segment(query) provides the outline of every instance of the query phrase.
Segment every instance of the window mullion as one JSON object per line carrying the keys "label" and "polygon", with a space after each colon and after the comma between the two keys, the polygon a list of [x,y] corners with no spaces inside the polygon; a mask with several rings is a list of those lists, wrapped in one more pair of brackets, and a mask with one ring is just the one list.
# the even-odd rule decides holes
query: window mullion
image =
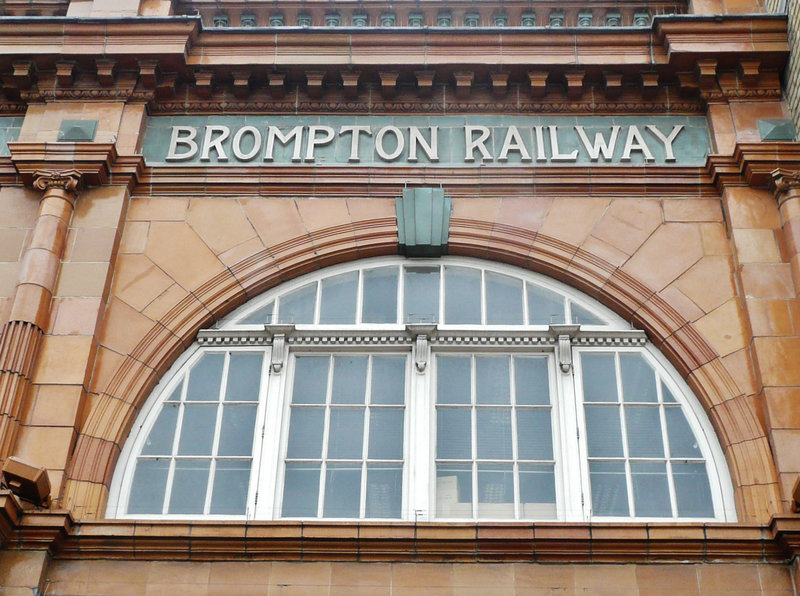
{"label": "window mullion", "polygon": [[408,427],[406,435],[409,439],[405,452],[407,455],[405,464],[408,480],[408,495],[407,512],[404,517],[413,521],[427,521],[434,518],[432,496],[435,485],[435,467],[432,463],[435,457],[435,431],[430,423],[436,416],[434,401],[431,395],[431,378],[436,367],[434,354],[429,354],[428,364],[423,372],[419,372],[413,364],[416,360],[416,344],[412,344],[411,356],[406,363],[406,373],[409,379],[406,400]]}
{"label": "window mullion", "polygon": [[249,508],[255,502],[253,517],[257,519],[272,519],[279,517],[275,509],[277,501],[277,486],[283,485],[278,475],[283,473],[280,465],[284,458],[273,455],[281,453],[282,419],[287,419],[284,428],[288,430],[288,408],[281,398],[283,381],[290,373],[292,366],[284,366],[281,373],[273,373],[270,366],[271,356],[271,347],[264,350],[261,379],[266,379],[259,391],[260,423],[256,425],[256,434],[254,442],[251,476],[255,481],[251,483],[251,489],[247,499]]}
{"label": "window mullion", "polygon": [[563,372],[556,362],[555,354],[550,356],[551,366],[556,378],[555,384],[556,388],[555,397],[550,406],[556,409],[557,427],[559,431],[561,458],[556,454],[555,466],[556,478],[563,492],[563,514],[559,517],[568,521],[588,521],[590,517],[589,512],[591,507],[590,500],[588,462],[587,452],[585,448],[586,434],[580,389],[580,376],[576,376],[576,364],[580,352],[571,345],[573,365],[568,373]]}

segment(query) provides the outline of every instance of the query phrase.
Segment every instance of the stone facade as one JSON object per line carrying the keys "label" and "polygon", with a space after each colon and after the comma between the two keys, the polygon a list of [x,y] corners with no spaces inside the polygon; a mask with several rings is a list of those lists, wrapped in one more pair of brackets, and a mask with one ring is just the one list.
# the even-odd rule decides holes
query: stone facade
{"label": "stone facade", "polygon": [[[0,23],[0,129],[9,146],[0,156],[0,460],[12,456],[48,470],[53,503],[37,508],[0,492],[0,594],[208,593],[335,594],[743,593],[790,594],[796,591],[800,517],[791,507],[800,461],[800,143],[763,140],[758,121],[788,119],[794,91],[790,74],[786,98],[780,84],[794,30],[758,0],[623,3],[619,22],[608,19],[617,3],[593,3],[591,28],[578,22],[585,3],[534,1],[535,29],[523,24],[529,2],[515,2],[480,12],[475,26],[466,21],[472,3],[453,2],[448,29],[438,3],[393,2],[396,26],[373,27],[389,8],[382,3],[335,2],[344,23],[327,23],[328,2],[224,3],[158,0],[7,2]],[[399,252],[394,202],[406,186],[441,186],[452,200],[448,253],[508,263],[547,275],[585,292],[643,330],[691,387],[714,427],[731,471],[737,523],[423,523],[226,522],[106,519],[105,510],[115,466],[132,426],[158,381],[203,329],[266,289],[328,265]],[[149,164],[141,149],[150,117],[221,115],[433,115],[702,116],[708,122],[711,150],[703,165],[595,164],[481,166],[273,164]],[[97,121],[91,140],[62,141],[64,120]],[[370,16],[366,28],[349,21],[362,8]],[[312,26],[294,26],[303,9],[309,12]],[[238,27],[249,9],[257,26]],[[648,13],[648,24],[633,26],[637,13]],[[278,7],[284,20],[265,30]],[[551,20],[562,10],[565,28]]]}

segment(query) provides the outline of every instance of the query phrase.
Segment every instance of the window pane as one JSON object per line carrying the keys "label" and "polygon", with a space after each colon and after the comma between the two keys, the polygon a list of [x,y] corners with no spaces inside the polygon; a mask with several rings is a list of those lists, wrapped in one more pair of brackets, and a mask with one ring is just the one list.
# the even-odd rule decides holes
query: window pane
{"label": "window pane", "polygon": [[564,297],[543,287],[531,284],[527,284],[527,296],[529,323],[534,325],[565,324],[564,303]]}
{"label": "window pane", "polygon": [[393,404],[400,405],[405,402],[405,373],[406,357],[375,356],[372,360],[371,404]]}
{"label": "window pane", "polygon": [[478,515],[483,518],[514,518],[514,492],[513,465],[478,465]]}
{"label": "window pane", "polygon": [[470,372],[471,366],[470,359],[463,357],[446,357],[440,356],[436,358],[437,370],[437,383],[436,387],[438,404],[471,404],[471,376]]}
{"label": "window pane", "polygon": [[218,455],[225,456],[251,456],[252,448],[256,410],[256,405],[224,405],[218,450]]}
{"label": "window pane", "polygon": [[635,515],[639,517],[672,517],[666,467],[666,463],[660,462],[631,462],[631,467]]}
{"label": "window pane", "polygon": [[519,465],[520,498],[521,504],[520,517],[527,519],[552,519],[556,518],[554,469],[552,465],[537,466],[527,465]]}
{"label": "window pane", "polygon": [[537,408],[535,409],[517,409],[518,458],[532,460],[553,460],[553,453],[550,408]]}
{"label": "window pane", "polygon": [[166,401],[171,402],[177,402],[181,400],[181,391],[183,383],[179,383],[175,388]]}
{"label": "window pane", "polygon": [[302,287],[287,294],[280,299],[279,312],[279,323],[309,324],[314,322],[314,314],[316,295],[316,282]]}
{"label": "window pane", "polygon": [[292,397],[292,404],[320,404],[325,403],[325,397],[327,389],[328,369],[330,359],[326,356],[304,356],[295,358],[294,383]]}
{"label": "window pane", "polygon": [[356,307],[358,284],[358,272],[354,271],[326,278],[321,281],[320,317],[319,324],[355,324]]}
{"label": "window pane", "polygon": [[189,381],[186,399],[188,401],[215,401],[219,400],[222,373],[224,361],[224,354],[212,353],[205,353],[190,370]]}
{"label": "window pane", "polygon": [[523,300],[522,281],[511,277],[490,272],[486,272],[485,276],[486,284],[486,300],[487,324],[523,324]]}
{"label": "window pane", "polygon": [[331,403],[342,404],[365,404],[367,367],[367,356],[334,356],[334,361]]}
{"label": "window pane", "polygon": [[210,514],[242,515],[246,514],[246,503],[249,485],[250,469],[250,460],[218,460],[216,466]]}
{"label": "window pane", "polygon": [[439,307],[439,267],[405,267],[404,306],[404,322],[411,323],[419,323],[423,322],[430,323],[438,321]]}
{"label": "window pane", "polygon": [[463,408],[437,408],[437,459],[470,459],[472,454],[471,443],[471,413],[469,409]]}
{"label": "window pane", "polygon": [[627,488],[624,462],[590,462],[590,474],[593,514],[597,516],[629,516]]}
{"label": "window pane", "polygon": [[633,353],[622,353],[620,357],[620,363],[624,402],[658,402],[654,370],[647,362],[641,354]]}
{"label": "window pane", "polygon": [[202,514],[204,509],[210,464],[210,460],[176,460],[168,513],[173,514]]}
{"label": "window pane", "polygon": [[403,460],[403,447],[404,413],[402,409],[383,409],[371,408],[370,413],[369,448],[368,453],[368,459]]}
{"label": "window pane", "polygon": [[625,405],[625,411],[626,427],[628,443],[629,457],[655,457],[659,458],[664,457],[664,451],[660,418],[658,406],[631,406]]}
{"label": "window pane", "polygon": [[163,506],[168,473],[170,464],[169,460],[150,460],[140,459],[137,463],[131,488],[127,509],[127,514],[161,514]]}
{"label": "window pane", "polygon": [[522,405],[543,405],[551,403],[549,391],[549,372],[546,358],[514,358],[516,404]]}
{"label": "window pane", "polygon": [[283,496],[282,517],[317,517],[320,469],[320,464],[287,464],[286,466]]}
{"label": "window pane", "polygon": [[714,511],[705,463],[684,463],[672,462],[672,469],[677,502],[678,516],[683,517],[714,517]]}
{"label": "window pane", "polygon": [[476,365],[476,403],[481,404],[510,404],[509,357],[478,357],[475,359]]}
{"label": "window pane", "polygon": [[663,402],[668,403],[677,403],[677,402],[673,395],[664,383],[662,381],[661,386],[662,394],[662,398]]}
{"label": "window pane", "polygon": [[476,411],[477,423],[477,456],[481,459],[512,459],[511,408],[481,408]]}
{"label": "window pane", "polygon": [[403,493],[402,478],[402,466],[369,465],[367,469],[366,518],[400,518],[402,514],[401,510]]}
{"label": "window pane", "polygon": [[361,466],[348,464],[329,464],[327,468],[324,507],[323,517],[358,518],[360,514],[361,472]]}
{"label": "window pane", "polygon": [[178,455],[211,455],[216,422],[217,406],[209,404],[205,405],[194,404],[184,406],[182,427],[178,451]]}
{"label": "window pane", "polygon": [[606,325],[605,321],[587,309],[572,301],[570,304],[571,309],[572,321],[573,324],[591,325]]}
{"label": "window pane", "polygon": [[287,452],[287,458],[294,459],[320,458],[322,453],[322,444],[324,425],[324,408],[292,408],[291,413]]}
{"label": "window pane", "polygon": [[589,457],[623,457],[623,450],[619,410],[618,406],[585,406],[587,433],[588,453]]}
{"label": "window pane", "polygon": [[436,492],[436,512],[438,518],[472,518],[472,469],[471,465],[438,464],[437,469]]}
{"label": "window pane", "polygon": [[584,402],[618,402],[614,357],[613,353],[582,353],[581,358],[581,364],[583,383]]}
{"label": "window pane", "polygon": [[394,267],[388,267],[364,271],[363,276],[362,323],[397,323],[397,295],[398,269]]}
{"label": "window pane", "polygon": [[263,357],[263,353],[233,352],[230,356],[229,368],[227,382],[227,388],[225,396],[225,401],[257,401],[259,395]]}
{"label": "window pane", "polygon": [[142,455],[171,455],[173,446],[175,429],[177,424],[178,404],[164,404],[155,423],[152,428],[142,449]]}
{"label": "window pane", "polygon": [[461,267],[445,267],[445,324],[481,324],[481,270]]}
{"label": "window pane", "polygon": [[271,323],[274,305],[274,301],[271,301],[266,305],[258,309],[246,317],[237,322],[239,324],[257,324],[261,325]]}
{"label": "window pane", "polygon": [[350,408],[330,408],[330,415],[328,451],[328,458],[335,459],[358,459],[362,458],[363,442],[364,410],[360,408],[356,409]]}
{"label": "window pane", "polygon": [[687,421],[680,406],[665,407],[665,412],[669,442],[670,456],[674,458],[701,458],[702,454],[697,441],[692,430]]}

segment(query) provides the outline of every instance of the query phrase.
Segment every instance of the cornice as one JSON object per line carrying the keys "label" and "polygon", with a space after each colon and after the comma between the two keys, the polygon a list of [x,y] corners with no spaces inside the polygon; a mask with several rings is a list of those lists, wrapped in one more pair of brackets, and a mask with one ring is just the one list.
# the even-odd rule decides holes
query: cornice
{"label": "cornice", "polygon": [[94,186],[108,183],[113,163],[118,158],[114,143],[64,142],[49,143],[9,142],[8,146],[11,153],[11,160],[25,184],[30,185],[42,177],[42,172],[70,173],[70,178],[78,178],[83,186]]}

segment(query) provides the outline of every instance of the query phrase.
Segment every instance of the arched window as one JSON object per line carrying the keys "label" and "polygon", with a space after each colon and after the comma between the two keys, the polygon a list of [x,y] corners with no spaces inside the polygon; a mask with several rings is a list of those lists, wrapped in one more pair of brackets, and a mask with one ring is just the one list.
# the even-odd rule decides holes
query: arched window
{"label": "arched window", "polygon": [[179,359],[146,404],[125,446],[112,484],[109,517],[271,519],[493,520],[734,520],[732,489],[723,456],[706,416],[685,384],[643,334],[595,301],[558,282],[523,270],[470,259],[446,258],[433,261],[384,258],[333,267],[285,284],[242,306],[211,329],[201,331],[194,346]]}

